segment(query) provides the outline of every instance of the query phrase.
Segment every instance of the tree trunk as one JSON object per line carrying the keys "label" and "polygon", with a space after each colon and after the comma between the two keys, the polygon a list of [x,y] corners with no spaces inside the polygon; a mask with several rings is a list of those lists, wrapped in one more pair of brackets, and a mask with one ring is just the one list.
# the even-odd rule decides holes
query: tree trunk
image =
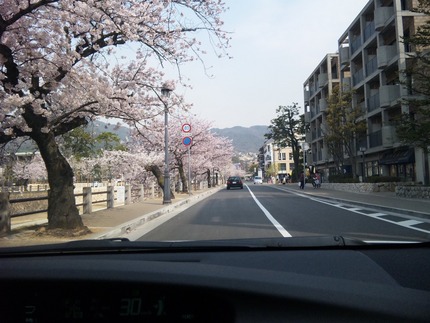
{"label": "tree trunk", "polygon": [[211,188],[211,176],[210,178],[211,174],[210,169],[207,169],[206,173],[207,175],[208,188]]}
{"label": "tree trunk", "polygon": [[183,165],[182,163],[178,163],[178,168],[179,174],[182,184],[182,191],[183,193],[187,193],[188,191],[188,180],[186,176],[184,170]]}
{"label": "tree trunk", "polygon": [[0,237],[2,237],[10,233],[11,229],[11,216],[10,218],[11,212],[9,200],[10,198],[10,193],[8,192],[0,192]]}
{"label": "tree trunk", "polygon": [[48,181],[50,189],[48,196],[48,229],[54,229],[60,228],[63,229],[76,229],[83,228],[84,226],[77,207],[74,194],[73,171],[68,162],[60,152],[53,133],[40,133],[32,136],[33,140],[37,143],[40,152],[46,166],[48,177]]}
{"label": "tree trunk", "polygon": [[299,178],[300,171],[299,169],[300,161],[300,157],[299,153],[298,144],[294,145],[296,146],[292,146],[293,159],[294,163],[294,170],[291,175],[293,181],[297,181]]}
{"label": "tree trunk", "polygon": [[[157,183],[159,186],[163,191],[164,193],[164,176],[162,172],[158,166],[156,165],[150,165],[146,167],[147,170],[152,172],[152,174],[156,177]],[[174,193],[171,189],[171,199],[175,199]]]}

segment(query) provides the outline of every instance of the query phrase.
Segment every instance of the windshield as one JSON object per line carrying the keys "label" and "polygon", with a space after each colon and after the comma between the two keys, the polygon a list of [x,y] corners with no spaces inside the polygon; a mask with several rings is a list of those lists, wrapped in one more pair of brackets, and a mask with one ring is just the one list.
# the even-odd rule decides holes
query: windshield
{"label": "windshield", "polygon": [[428,76],[430,72],[427,29],[429,13],[426,1],[333,0],[297,1],[173,1],[81,2],[60,0],[56,1],[6,1],[0,10],[4,26],[0,32],[0,105],[0,247],[43,245],[70,241],[126,238],[131,241],[162,242],[193,242],[194,246],[224,240],[223,245],[284,245],[278,240],[301,238],[294,244],[315,245],[327,245],[327,239],[368,243],[416,243],[430,240],[429,129],[430,122]]}

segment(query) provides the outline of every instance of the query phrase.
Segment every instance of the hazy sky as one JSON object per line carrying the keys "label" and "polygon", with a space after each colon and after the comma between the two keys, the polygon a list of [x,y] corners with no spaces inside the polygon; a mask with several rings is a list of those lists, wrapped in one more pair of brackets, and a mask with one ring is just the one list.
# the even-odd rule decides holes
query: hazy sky
{"label": "hazy sky", "polygon": [[225,0],[230,9],[224,16],[225,30],[232,31],[231,47],[228,51],[234,59],[219,59],[210,54],[205,57],[206,65],[211,67],[209,71],[213,78],[206,76],[201,65],[197,62],[183,67],[182,73],[191,80],[193,88],[182,92],[189,103],[193,103],[192,113],[200,117],[214,122],[214,127],[223,128],[237,126],[269,125],[271,120],[276,116],[276,108],[280,105],[290,105],[296,101],[303,108],[303,84],[327,53],[337,52],[337,41],[369,0]]}

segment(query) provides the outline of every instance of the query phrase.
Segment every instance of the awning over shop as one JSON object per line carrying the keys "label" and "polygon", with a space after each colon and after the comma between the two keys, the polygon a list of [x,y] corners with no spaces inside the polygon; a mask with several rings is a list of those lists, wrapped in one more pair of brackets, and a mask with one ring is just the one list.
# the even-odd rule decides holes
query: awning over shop
{"label": "awning over shop", "polygon": [[412,148],[408,149],[396,150],[389,152],[385,153],[383,157],[379,162],[379,164],[383,164],[387,165],[394,164],[403,164],[414,163],[415,161],[415,157],[414,150],[415,149]]}

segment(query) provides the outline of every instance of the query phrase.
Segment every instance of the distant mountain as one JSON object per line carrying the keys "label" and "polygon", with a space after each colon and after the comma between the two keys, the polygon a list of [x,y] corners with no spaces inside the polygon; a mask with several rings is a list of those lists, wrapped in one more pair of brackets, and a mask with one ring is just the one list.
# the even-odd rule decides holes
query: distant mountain
{"label": "distant mountain", "polygon": [[237,126],[230,128],[222,128],[224,129],[214,128],[210,130],[220,136],[229,138],[233,141],[233,145],[236,151],[244,153],[258,153],[259,148],[264,144],[265,139],[264,135],[268,132],[268,126],[257,125],[248,128],[239,126]]}
{"label": "distant mountain", "polygon": [[[126,126],[119,126],[116,124],[112,124],[100,121],[95,121],[88,124],[85,128],[86,132],[92,133],[95,137],[103,132],[110,132],[116,134],[120,138],[121,142],[127,142],[130,135],[130,129]],[[36,144],[32,140],[28,140],[19,146],[18,152],[33,152],[37,150]]]}
{"label": "distant mountain", "polygon": [[96,136],[102,133],[103,132],[110,132],[115,134],[124,142],[128,141],[128,137],[130,136],[130,130],[131,129],[126,126],[119,125],[119,126],[115,123],[108,123],[100,121],[94,121],[94,122],[87,125],[86,128],[87,131],[92,132]]}

